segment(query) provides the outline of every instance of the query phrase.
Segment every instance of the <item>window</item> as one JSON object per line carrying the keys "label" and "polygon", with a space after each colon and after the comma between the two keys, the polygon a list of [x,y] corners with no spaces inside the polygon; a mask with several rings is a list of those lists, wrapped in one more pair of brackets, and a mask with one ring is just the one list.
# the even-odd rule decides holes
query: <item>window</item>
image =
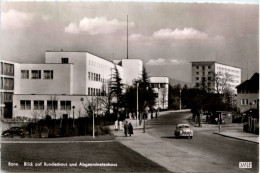
{"label": "window", "polygon": [[31,108],[31,101],[29,100],[20,100],[20,109],[23,110],[30,110]]}
{"label": "window", "polygon": [[44,101],[42,100],[35,100],[34,103],[34,110],[43,110],[44,108]]}
{"label": "window", "polygon": [[196,69],[199,69],[199,66],[196,66]]}
{"label": "window", "polygon": [[12,64],[4,63],[3,66],[4,67],[3,70],[3,74],[5,75],[14,76],[14,65]]}
{"label": "window", "polygon": [[53,79],[53,70],[44,70],[44,79]]}
{"label": "window", "polygon": [[9,92],[11,93],[7,92],[3,92],[5,93],[2,93],[4,97],[4,99],[3,97],[1,102],[4,103],[8,102],[12,102],[12,99],[13,93]]}
{"label": "window", "polygon": [[211,66],[208,66],[208,69],[211,69]]}
{"label": "window", "polygon": [[88,90],[88,95],[91,95],[91,91],[89,87]]}
{"label": "window", "polygon": [[199,77],[196,77],[196,80],[199,80]]}
{"label": "window", "polygon": [[196,72],[196,75],[199,75],[199,72]]}
{"label": "window", "polygon": [[64,64],[68,64],[69,62],[69,58],[61,58],[61,62]]}
{"label": "window", "polygon": [[41,79],[41,70],[32,70],[31,74],[32,72],[32,77],[31,75],[32,79]]}
{"label": "window", "polygon": [[90,80],[91,76],[90,72],[88,72],[88,80]]}
{"label": "window", "polygon": [[93,80],[93,73],[91,73],[91,80]]}
{"label": "window", "polygon": [[3,80],[1,81],[2,83],[0,84],[4,86],[1,88],[8,90],[13,90],[14,88],[14,79],[12,78],[0,78]]}
{"label": "window", "polygon": [[71,110],[71,101],[62,101],[60,102],[61,106],[61,110]]}
{"label": "window", "polygon": [[248,105],[248,99],[245,99],[245,105]]}
{"label": "window", "polygon": [[47,109],[50,110],[54,110],[58,108],[58,104],[56,100],[51,100],[47,101]]}
{"label": "window", "polygon": [[241,105],[245,104],[244,103],[244,100],[242,98],[241,100]]}
{"label": "window", "polygon": [[202,70],[205,70],[205,66],[202,66]]}
{"label": "window", "polygon": [[199,83],[196,83],[196,87],[199,87]]}
{"label": "window", "polygon": [[21,70],[21,79],[29,79],[29,70]]}

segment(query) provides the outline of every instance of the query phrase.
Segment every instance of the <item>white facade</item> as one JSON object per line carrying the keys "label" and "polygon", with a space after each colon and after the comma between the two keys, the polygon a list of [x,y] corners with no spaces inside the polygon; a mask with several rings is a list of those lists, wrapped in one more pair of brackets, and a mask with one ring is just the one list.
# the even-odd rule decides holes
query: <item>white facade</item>
{"label": "white facade", "polygon": [[108,82],[110,81],[116,67],[124,84],[132,84],[132,82],[142,76],[143,63],[141,60],[133,59],[124,59],[119,63],[116,64],[112,62],[87,52],[72,52],[58,51],[50,52],[45,52],[45,64],[18,64],[15,70],[15,83],[13,99],[13,117],[20,120],[36,118],[35,115],[42,119],[41,115],[46,114],[46,110],[50,116],[55,109],[56,118],[61,118],[65,116],[72,118],[73,116],[73,111],[72,107],[74,107],[74,118],[86,115],[84,107],[86,103],[94,102],[96,103],[100,100],[105,98],[104,96],[108,91]]}
{"label": "white facade", "polygon": [[169,78],[167,77],[150,77],[149,80],[151,85],[154,90],[154,91],[157,95],[155,107],[157,110],[157,108],[164,109],[168,109],[168,104],[169,86]]}
{"label": "white facade", "polygon": [[[228,81],[227,82],[227,87],[228,87],[235,93],[237,92],[235,87],[241,83],[241,70],[240,68],[227,65],[219,63],[212,61],[202,61],[200,62],[192,62],[192,85],[195,87],[203,87],[201,86],[204,82],[205,88],[207,88],[209,92],[210,91],[217,92],[218,89],[220,93],[224,92],[222,90],[222,85],[217,88],[217,84],[216,79],[214,82],[213,78],[212,74],[213,74],[217,75],[220,79],[221,80],[226,77],[226,75],[230,76]],[[221,84],[224,82],[219,82],[217,83]]]}

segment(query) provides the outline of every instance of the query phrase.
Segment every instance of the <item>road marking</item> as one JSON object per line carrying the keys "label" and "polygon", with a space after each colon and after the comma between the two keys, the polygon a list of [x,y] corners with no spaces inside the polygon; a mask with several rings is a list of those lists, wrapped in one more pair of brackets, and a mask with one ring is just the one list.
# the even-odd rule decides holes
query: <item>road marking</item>
{"label": "road marking", "polygon": [[1,141],[0,143],[105,143],[114,142],[117,140],[109,140],[105,141]]}

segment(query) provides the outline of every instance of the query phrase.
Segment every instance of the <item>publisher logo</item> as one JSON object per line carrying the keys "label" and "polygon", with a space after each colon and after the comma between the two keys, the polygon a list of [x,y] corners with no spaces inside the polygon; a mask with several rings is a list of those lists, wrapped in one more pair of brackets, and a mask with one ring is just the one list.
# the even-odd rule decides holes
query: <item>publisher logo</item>
{"label": "publisher logo", "polygon": [[239,168],[252,168],[252,162],[239,162]]}

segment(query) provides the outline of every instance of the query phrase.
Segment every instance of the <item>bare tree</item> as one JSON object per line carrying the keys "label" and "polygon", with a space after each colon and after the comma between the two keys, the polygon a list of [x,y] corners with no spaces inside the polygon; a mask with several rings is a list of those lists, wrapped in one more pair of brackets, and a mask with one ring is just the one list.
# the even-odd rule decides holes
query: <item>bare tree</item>
{"label": "bare tree", "polygon": [[[166,105],[168,101],[167,96],[167,90],[165,87],[160,89],[161,94],[161,98],[160,101],[162,102],[163,110],[165,107],[165,103]],[[159,92],[158,94],[160,94]]]}
{"label": "bare tree", "polygon": [[218,93],[218,94],[223,93],[224,90],[228,88],[229,88],[228,82],[231,82],[232,80],[232,75],[228,73],[216,72],[218,73],[211,72],[209,76],[210,78],[210,80],[208,80],[213,82],[214,86],[213,90]]}

